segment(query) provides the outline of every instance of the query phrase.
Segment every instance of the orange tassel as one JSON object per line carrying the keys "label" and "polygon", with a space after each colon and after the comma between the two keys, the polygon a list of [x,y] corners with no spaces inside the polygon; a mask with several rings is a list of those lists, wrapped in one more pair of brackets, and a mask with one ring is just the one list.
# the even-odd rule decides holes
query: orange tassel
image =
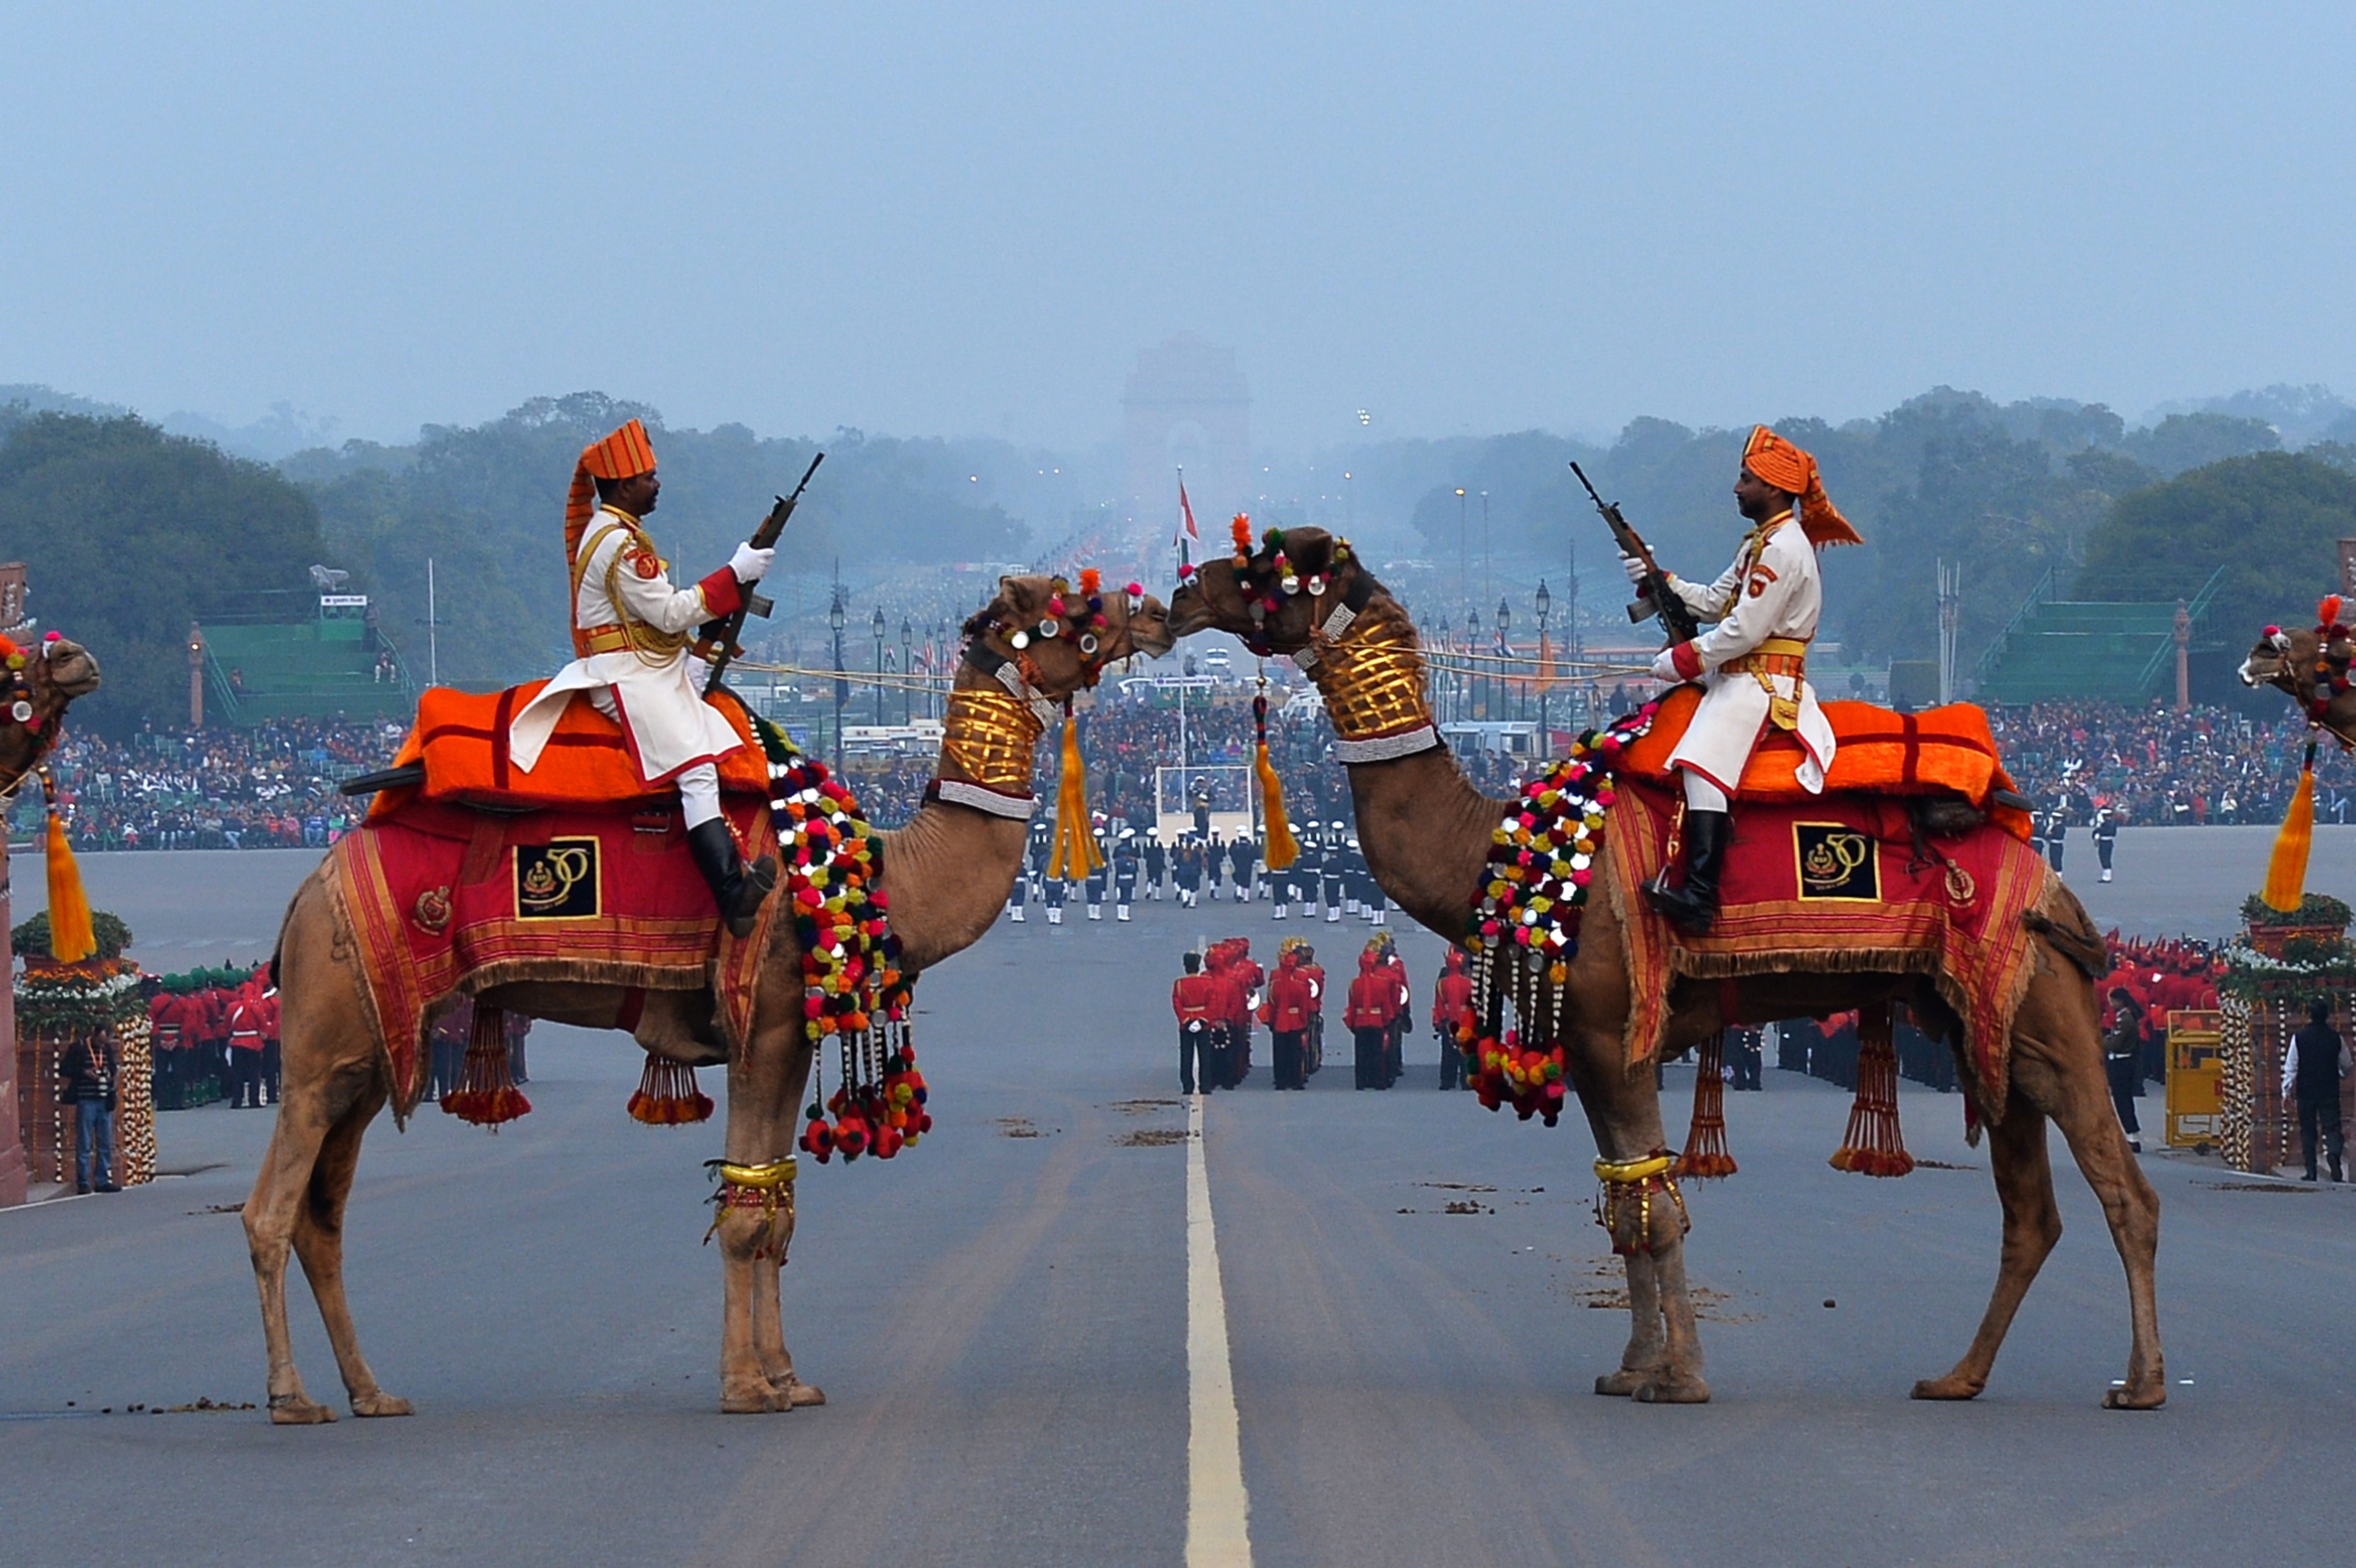
{"label": "orange tassel", "polygon": [[2283,914],[2296,912],[2303,901],[2304,885],[2311,848],[2314,823],[2314,744],[2310,742],[2297,788],[2273,847],[2262,896],[2266,905]]}
{"label": "orange tassel", "polygon": [[48,814],[46,853],[51,955],[62,963],[78,963],[93,956],[96,948],[91,913],[76,859],[59,816],[53,809]]}
{"label": "orange tassel", "polygon": [[1076,717],[1066,699],[1062,746],[1055,845],[1048,875],[1062,880],[1082,880],[1105,863],[1094,834],[1087,804],[1085,765],[1081,757]]}
{"label": "orange tassel", "polygon": [[1828,1160],[1836,1169],[1878,1177],[1899,1177],[1910,1173],[1915,1164],[1903,1146],[1897,1103],[1898,1075],[1894,1049],[1892,1004],[1885,1001],[1860,1008],[1858,1018],[1859,1042],[1856,1094],[1842,1147]]}
{"label": "orange tassel", "polygon": [[1723,1029],[1703,1041],[1697,1054],[1694,1110],[1686,1146],[1675,1172],[1677,1176],[1708,1179],[1735,1175],[1738,1168],[1729,1150],[1723,1115],[1723,1049],[1725,1037]]}
{"label": "orange tassel", "polygon": [[700,1090],[693,1067],[649,1051],[640,1085],[628,1101],[628,1114],[636,1120],[649,1125],[685,1125],[702,1122],[712,1116],[715,1103]]}
{"label": "orange tassel", "polygon": [[443,1095],[443,1110],[474,1125],[493,1126],[528,1114],[532,1106],[514,1083],[510,1072],[503,1008],[477,1001],[460,1086]]}

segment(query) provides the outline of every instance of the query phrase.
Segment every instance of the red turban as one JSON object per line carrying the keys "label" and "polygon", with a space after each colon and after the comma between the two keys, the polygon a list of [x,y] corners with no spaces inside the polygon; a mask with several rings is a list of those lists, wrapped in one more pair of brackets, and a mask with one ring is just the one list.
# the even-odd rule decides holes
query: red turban
{"label": "red turban", "polygon": [[651,472],[658,464],[643,422],[635,417],[616,430],[582,450],[568,494],[565,518],[565,539],[568,567],[573,560],[586,525],[596,510],[594,479],[616,480]]}
{"label": "red turban", "polygon": [[1798,497],[1798,519],[1805,536],[1815,546],[1863,543],[1861,537],[1831,504],[1822,485],[1818,466],[1812,455],[1762,425],[1755,427],[1743,453],[1742,465],[1762,481]]}

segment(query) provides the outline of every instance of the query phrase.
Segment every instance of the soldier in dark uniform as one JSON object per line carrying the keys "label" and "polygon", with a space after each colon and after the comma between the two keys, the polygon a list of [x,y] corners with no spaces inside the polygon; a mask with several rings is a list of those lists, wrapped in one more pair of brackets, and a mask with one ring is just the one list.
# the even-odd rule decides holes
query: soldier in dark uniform
{"label": "soldier in dark uniform", "polygon": [[1328,827],[1323,857],[1323,897],[1325,908],[1325,919],[1328,923],[1339,923],[1344,913],[1344,889],[1347,874],[1347,857],[1344,846],[1344,826],[1340,820],[1334,820]]}
{"label": "soldier in dark uniform", "polygon": [[1140,868],[1140,859],[1136,846],[1133,830],[1124,830],[1115,846],[1110,862],[1111,866],[1117,922],[1130,923]]}
{"label": "soldier in dark uniform", "polygon": [[2296,1097],[2305,1168],[2303,1180],[2317,1181],[2319,1142],[2327,1155],[2329,1179],[2334,1184],[2343,1180],[2344,1134],[2340,1115],[2340,1083],[2352,1072],[2350,1049],[2330,1024],[2330,1005],[2320,997],[2308,1006],[2308,1024],[2295,1034],[2284,1062],[2283,1083],[2286,1097]]}
{"label": "soldier in dark uniform", "polygon": [[1141,849],[1146,895],[1156,902],[1161,901],[1168,852],[1156,833],[1148,836]]}
{"label": "soldier in dark uniform", "polygon": [[2135,1106],[2143,1042],[2143,1008],[2126,987],[2115,987],[2108,993],[2115,1018],[2104,1035],[2106,1076],[2118,1117],[2132,1151],[2140,1153],[2139,1123]]}
{"label": "soldier in dark uniform", "polygon": [[1228,848],[1229,865],[1233,882],[1235,901],[1245,904],[1250,901],[1257,872],[1258,845],[1248,833],[1241,833]]}
{"label": "soldier in dark uniform", "polygon": [[2097,812],[2093,827],[2092,835],[2100,863],[2100,882],[2108,883],[2113,880],[2113,859],[2118,829],[2117,812],[2106,806]]}
{"label": "soldier in dark uniform", "polygon": [[1726,1062],[1732,1070],[1731,1088],[1736,1091],[1762,1090],[1763,1034],[1758,1026],[1738,1025],[1728,1029],[1725,1043]]}
{"label": "soldier in dark uniform", "polygon": [[1070,885],[1065,878],[1049,875],[1044,877],[1044,883],[1048,923],[1051,927],[1059,927],[1063,921],[1063,912]]}

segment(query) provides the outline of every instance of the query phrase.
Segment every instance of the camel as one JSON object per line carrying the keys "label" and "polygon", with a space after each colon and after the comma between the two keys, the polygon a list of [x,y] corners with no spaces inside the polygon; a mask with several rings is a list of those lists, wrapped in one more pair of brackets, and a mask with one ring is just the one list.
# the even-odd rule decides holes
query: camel
{"label": "camel", "polygon": [[[2328,731],[2346,748],[2356,746],[2356,689],[2328,692],[2328,702],[2319,713],[2309,704],[2317,688],[2319,660],[2326,651],[2315,630],[2305,627],[2269,628],[2257,641],[2237,673],[2244,687],[2272,686],[2285,692],[2317,726]],[[2332,658],[2343,675],[2350,646],[2345,641],[2336,641],[2338,651]]]}
{"label": "camel", "polygon": [[[0,798],[12,798],[56,743],[63,716],[71,702],[94,691],[101,684],[101,670],[95,656],[80,645],[59,635],[18,648],[25,655],[23,699],[32,708],[31,720],[0,721]],[[0,692],[0,701],[11,701],[16,694]],[[0,668],[0,680],[5,680],[11,672]]]}
{"label": "camel", "polygon": [[[2132,1339],[2126,1381],[2104,1393],[2105,1407],[2150,1410],[2167,1398],[2153,1284],[2158,1200],[2128,1149],[2107,1092],[2093,976],[2104,967],[2104,944],[2076,899],[2056,880],[2031,919],[2034,975],[2012,1025],[2010,1084],[2003,1105],[1979,1105],[2004,1217],[2000,1266],[1992,1296],[1972,1344],[1949,1372],[1914,1384],[1915,1399],[1968,1399],[1981,1392],[2015,1311],[2061,1233],[2044,1130],[2055,1122],[2102,1205],[2127,1277]],[[1173,595],[1170,624],[1178,635],[1225,629],[1265,654],[1312,654],[1308,671],[1333,712],[1367,710],[1366,690],[1352,688],[1351,652],[1388,638],[1409,655],[1416,710],[1427,712],[1412,622],[1354,553],[1323,529],[1284,529],[1280,549],[1301,592],[1267,603],[1278,550],[1264,541],[1247,568],[1259,592],[1248,592],[1231,561],[1213,558]],[[1379,885],[1416,922],[1461,946],[1494,829],[1509,805],[1472,787],[1443,745],[1347,763],[1360,843]],[[1668,1146],[1651,1063],[1627,1064],[1622,1041],[1630,1003],[1617,901],[1590,899],[1562,994],[1570,1077],[1603,1161],[1633,1166]],[[1618,1369],[1595,1380],[1595,1392],[1651,1402],[1699,1403],[1709,1399],[1683,1260],[1682,1229],[1665,1202],[1613,1227],[1615,1244],[1625,1244],[1633,1328]],[[1676,985],[1661,1053],[1674,1058],[1729,1025],[1826,1014],[1901,1000],[1933,1029],[1954,1019],[1926,976],[1788,974]],[[1608,856],[1597,856],[1595,885],[1610,884]]]}
{"label": "camel", "polygon": [[[362,1017],[359,962],[327,882],[336,873],[330,859],[296,892],[285,918],[276,956],[282,1005],[283,1095],[274,1129],[243,1214],[267,1338],[269,1412],[274,1424],[305,1425],[335,1420],[335,1412],[307,1396],[291,1354],[285,1307],[285,1261],[291,1244],[314,1291],[355,1416],[405,1416],[412,1403],[385,1392],[361,1354],[342,1280],[342,1221],[364,1131],[389,1098],[391,1063]],[[758,1168],[794,1154],[798,1104],[813,1060],[802,1026],[801,952],[789,920],[774,921],[749,1040],[733,1058],[715,1040],[711,992],[649,992],[635,1036],[648,1049],[694,1065],[727,1060],[726,1161]],[[905,974],[915,976],[979,941],[1008,898],[1026,846],[1024,819],[931,798],[904,827],[883,835],[882,874]],[[1044,707],[1091,685],[1104,664],[1173,645],[1160,602],[1108,592],[1103,638],[1031,637],[1055,590],[1047,577],[1002,578],[998,597],[967,624],[968,655],[956,677],[938,773],[947,794],[973,795],[979,780],[958,759],[959,716],[1003,710],[1010,691],[981,665],[1018,667]],[[823,1392],[798,1377],[783,1337],[778,1274],[793,1213],[786,1204],[781,1236],[762,1246],[767,1225],[758,1210],[723,1207],[716,1229],[723,1254],[722,1410],[737,1414],[823,1403]],[[477,998],[531,1017],[595,1029],[616,1028],[624,998],[620,987],[529,983],[489,987]],[[998,759],[998,792],[1028,778],[1034,728],[1016,733]]]}

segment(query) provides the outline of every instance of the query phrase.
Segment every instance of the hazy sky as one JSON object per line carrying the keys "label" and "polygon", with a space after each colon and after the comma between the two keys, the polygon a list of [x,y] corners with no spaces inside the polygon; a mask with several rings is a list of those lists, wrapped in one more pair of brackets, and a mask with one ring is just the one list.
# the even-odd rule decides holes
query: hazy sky
{"label": "hazy sky", "polygon": [[1068,446],[1110,437],[1135,349],[1186,329],[1239,352],[1259,441],[1294,449],[1368,435],[1613,429],[1636,412],[1722,424],[1794,412],[1868,414],[1933,384],[2107,400],[2131,418],[2159,400],[2286,380],[2355,389],[2356,8],[2345,5],[737,5],[473,4],[438,5],[8,5],[0,118],[0,379],[243,422],[282,400],[380,440],[493,416],[529,395],[592,388],[654,401],[677,424],[740,420],[765,432],[993,433]]}

